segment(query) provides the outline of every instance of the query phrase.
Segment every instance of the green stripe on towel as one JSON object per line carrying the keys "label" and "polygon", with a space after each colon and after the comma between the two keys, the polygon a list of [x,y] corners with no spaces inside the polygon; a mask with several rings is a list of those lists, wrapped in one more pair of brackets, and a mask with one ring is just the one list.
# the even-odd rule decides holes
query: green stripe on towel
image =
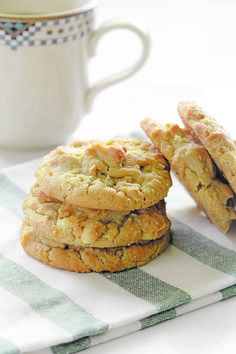
{"label": "green stripe on towel", "polygon": [[87,337],[80,339],[80,340],[69,343],[58,345],[51,348],[53,354],[73,354],[83,350],[88,349],[91,345],[91,341],[89,337]]}
{"label": "green stripe on towel", "polygon": [[235,267],[236,261],[236,252],[228,249],[210,240],[181,222],[176,219],[171,217],[172,225],[172,244],[177,248],[183,251],[198,260],[202,263],[207,265],[211,267],[234,277],[236,277],[236,271]]}
{"label": "green stripe on towel", "polygon": [[236,295],[236,285],[234,285],[232,286],[221,290],[220,292],[222,295],[222,300],[224,300]]}
{"label": "green stripe on towel", "polygon": [[74,302],[62,292],[48,285],[20,266],[0,255],[0,285],[6,290],[29,304],[35,312],[51,321],[71,334],[74,340],[86,336],[95,335],[103,333],[107,330],[107,324],[95,318],[81,307]]}
{"label": "green stripe on towel", "polygon": [[141,270],[141,268],[132,268],[134,269],[127,270],[123,272],[113,273],[104,273],[103,276],[113,282],[117,284],[126,290],[130,293],[141,299],[145,300],[153,304],[157,307],[159,311],[164,311],[179,305],[189,302],[191,300],[191,296],[186,292],[163,281]]}
{"label": "green stripe on towel", "polygon": [[26,195],[25,191],[24,191],[18,187],[7,178],[4,174],[0,173],[0,205],[12,213],[12,214],[21,219],[23,218],[22,204]]}
{"label": "green stripe on towel", "polygon": [[18,348],[14,346],[14,344],[7,340],[2,338],[0,338],[0,353],[9,354],[19,354],[20,352]]}
{"label": "green stripe on towel", "polygon": [[144,329],[158,324],[162,322],[176,317],[176,309],[174,308],[163,312],[156,314],[150,316],[146,318],[140,320],[141,325],[141,329]]}

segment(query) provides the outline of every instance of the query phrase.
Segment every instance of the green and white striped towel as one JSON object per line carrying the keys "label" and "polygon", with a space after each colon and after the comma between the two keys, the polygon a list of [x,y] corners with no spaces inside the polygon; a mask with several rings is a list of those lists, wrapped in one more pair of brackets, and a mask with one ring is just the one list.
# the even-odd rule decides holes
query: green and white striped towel
{"label": "green and white striped towel", "polygon": [[14,354],[34,351],[42,353],[74,353],[89,347],[156,324],[213,303],[236,295],[236,230],[235,225],[226,236],[217,230],[196,207],[193,201],[175,180],[167,198],[167,212],[172,221],[173,239],[172,243],[162,255],[143,267],[113,274],[80,274],[54,269],[29,257],[23,250],[19,242],[19,231],[23,215],[21,207],[24,197],[34,182],[34,173],[39,161],[33,161],[0,171],[0,339],[0,353]]}

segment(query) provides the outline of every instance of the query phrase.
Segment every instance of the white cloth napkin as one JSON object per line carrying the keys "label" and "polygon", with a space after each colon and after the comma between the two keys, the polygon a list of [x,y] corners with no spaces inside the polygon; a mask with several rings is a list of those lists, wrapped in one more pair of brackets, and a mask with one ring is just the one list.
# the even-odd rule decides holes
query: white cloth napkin
{"label": "white cloth napkin", "polygon": [[14,354],[34,351],[42,353],[74,353],[98,344],[159,323],[207,305],[236,295],[236,229],[234,225],[226,236],[215,228],[198,209],[192,200],[175,179],[166,201],[168,215],[172,221],[172,243],[164,253],[148,264],[139,268],[116,273],[90,274],[81,274],[55,269],[32,258],[25,253],[19,242],[19,231],[23,217],[22,203],[26,194],[35,181],[34,173],[39,161],[37,160],[0,170],[0,353]]}

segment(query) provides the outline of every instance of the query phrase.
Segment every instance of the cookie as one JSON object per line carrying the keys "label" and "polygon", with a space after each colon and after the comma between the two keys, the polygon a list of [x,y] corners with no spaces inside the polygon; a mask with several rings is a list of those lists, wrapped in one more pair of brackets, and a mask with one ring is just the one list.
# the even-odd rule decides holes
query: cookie
{"label": "cookie", "polygon": [[21,228],[21,243],[25,251],[34,258],[51,266],[56,268],[63,269],[80,273],[83,272],[102,272],[107,271],[112,272],[119,271],[143,265],[149,262],[163,252],[169,245],[170,234],[168,230],[161,238],[144,243],[143,245],[135,244],[123,247],[105,248],[79,247],[75,247],[59,243],[48,244],[38,237],[32,226],[27,225],[24,221]]}
{"label": "cookie", "polygon": [[66,146],[59,147],[43,158],[36,172],[36,177],[42,191],[49,196],[64,202],[82,207],[96,209],[121,210],[129,210],[145,208],[155,204],[166,197],[172,183],[168,163],[158,149],[148,142],[141,141],[137,139],[114,139],[106,142],[96,141],[76,141]]}
{"label": "cookie", "polygon": [[177,177],[197,203],[205,212],[210,220],[223,232],[227,232],[232,221],[236,216],[234,209],[233,201],[234,193],[228,184],[223,182],[221,176],[217,174],[217,169],[205,147],[198,142],[188,129],[182,129],[176,124],[168,124],[164,126],[159,125],[150,119],[145,119],[140,123],[143,129],[151,140],[160,150],[169,162]]}
{"label": "cookie", "polygon": [[229,134],[215,119],[215,118],[204,112],[203,109],[193,102],[185,101],[187,102],[180,102],[178,106],[178,112],[186,128],[190,129],[197,139],[205,146],[213,160],[233,189],[236,193],[236,146],[234,141]]}
{"label": "cookie", "polygon": [[98,247],[99,248],[125,246],[134,243],[160,238],[170,227],[170,222],[167,217],[164,199],[150,208],[128,211],[113,211],[107,210],[82,208],[53,199],[49,197],[41,191],[37,183],[30,191],[23,204],[23,210],[25,214],[25,218],[28,225],[31,225],[37,234],[45,238],[65,243],[69,245],[78,246]]}

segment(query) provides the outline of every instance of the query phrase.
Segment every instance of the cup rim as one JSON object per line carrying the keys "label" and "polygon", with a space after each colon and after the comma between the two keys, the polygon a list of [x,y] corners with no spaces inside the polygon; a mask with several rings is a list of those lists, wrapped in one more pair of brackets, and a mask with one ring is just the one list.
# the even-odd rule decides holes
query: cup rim
{"label": "cup rim", "polygon": [[34,14],[19,14],[1,13],[0,11],[0,20],[24,21],[28,22],[35,21],[51,20],[69,17],[75,16],[84,13],[93,9],[99,4],[100,0],[89,0],[87,4],[73,8],[73,9],[55,12]]}

